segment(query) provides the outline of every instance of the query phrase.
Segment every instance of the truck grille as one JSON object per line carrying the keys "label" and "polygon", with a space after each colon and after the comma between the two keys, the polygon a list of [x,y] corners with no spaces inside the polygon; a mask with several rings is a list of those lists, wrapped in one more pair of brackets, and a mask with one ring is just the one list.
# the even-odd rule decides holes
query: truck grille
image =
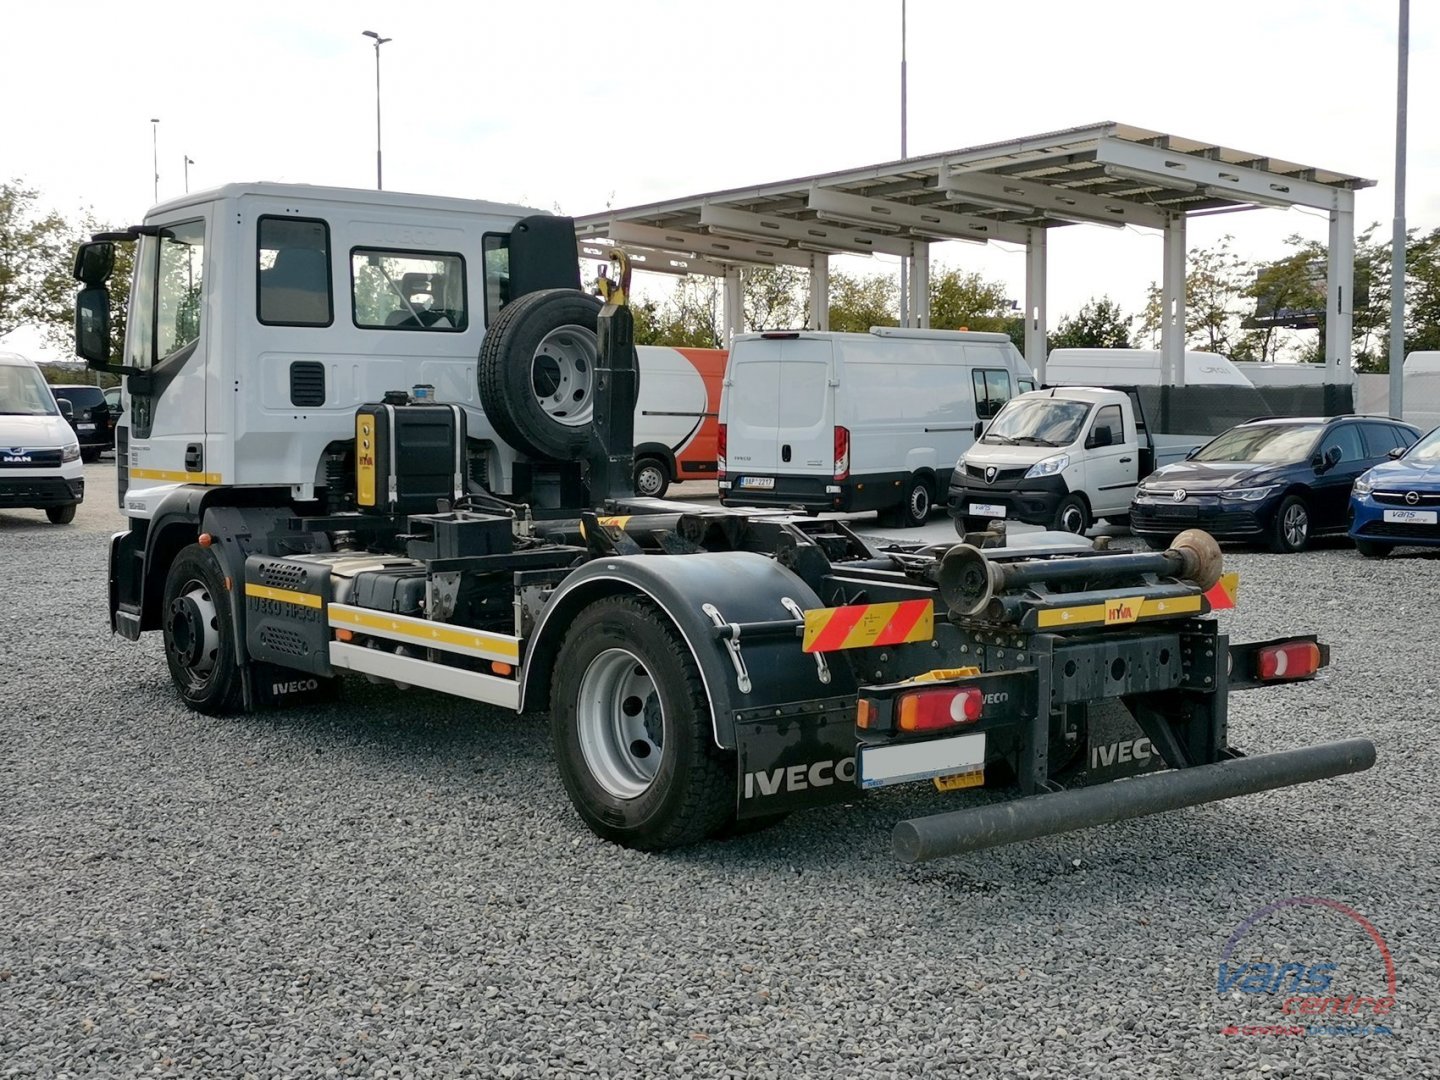
{"label": "truck grille", "polygon": [[[991,482],[1003,482],[1023,479],[1029,467],[1018,467],[1020,468],[998,469]],[[965,470],[967,477],[985,482],[986,467],[967,464]]]}
{"label": "truck grille", "polygon": [[299,407],[319,407],[325,405],[326,395],[325,368],[322,363],[311,361],[297,361],[290,364],[290,397],[292,405]]}
{"label": "truck grille", "polygon": [[262,583],[269,587],[293,590],[302,590],[308,585],[308,571],[302,567],[281,562],[262,564],[259,569],[259,575]]}
{"label": "truck grille", "polygon": [[1440,526],[1415,523],[1399,523],[1376,520],[1365,523],[1357,532],[1366,537],[1401,539],[1440,540]]}
{"label": "truck grille", "polygon": [[13,468],[57,467],[62,464],[62,451],[58,449],[34,449],[22,447],[0,447],[0,469]]}

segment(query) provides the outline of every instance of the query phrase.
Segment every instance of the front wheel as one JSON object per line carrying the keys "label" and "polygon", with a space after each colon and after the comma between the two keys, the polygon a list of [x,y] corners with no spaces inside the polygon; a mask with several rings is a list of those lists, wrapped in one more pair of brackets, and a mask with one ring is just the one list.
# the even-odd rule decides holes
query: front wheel
{"label": "front wheel", "polygon": [[180,551],[167,574],[164,596],[163,635],[167,662],[174,683],[186,705],[199,712],[218,716],[230,710],[239,694],[239,674],[234,627],[224,575],[214,555],[208,549],[193,543]]}
{"label": "front wheel", "polygon": [[909,478],[901,501],[889,514],[890,521],[901,528],[919,528],[927,524],[933,504],[930,485],[926,477],[914,475]]}
{"label": "front wheel", "polygon": [[1148,548],[1155,551],[1164,551],[1169,549],[1174,538],[1162,536],[1151,536],[1147,535],[1142,537],[1143,541]]}
{"label": "front wheel", "polygon": [[78,504],[72,503],[62,505],[46,507],[45,512],[50,523],[58,525],[69,524],[75,519]]}
{"label": "front wheel", "polygon": [[1303,551],[1310,541],[1311,522],[1308,506],[1303,498],[1297,495],[1289,495],[1283,499],[1276,513],[1269,539],[1269,548],[1276,553],[1291,553]]}
{"label": "front wheel", "polygon": [[652,603],[631,597],[612,597],[593,604],[575,619],[557,657],[552,693],[551,734],[562,781],[578,813],[598,836],[629,847],[656,850],[697,842],[722,830],[733,813],[734,789],[733,763],[713,747],[709,705],[694,658],[660,611]]}
{"label": "front wheel", "polygon": [[634,472],[634,488],[636,495],[659,498],[666,494],[670,482],[668,471],[663,462],[655,458],[642,458],[636,461]]}
{"label": "front wheel", "polygon": [[1082,535],[1087,531],[1091,524],[1088,507],[1084,500],[1076,495],[1067,495],[1058,505],[1051,526],[1053,530]]}
{"label": "front wheel", "polygon": [[102,448],[98,447],[81,449],[81,459],[83,463],[93,463],[99,460],[102,452]]}
{"label": "front wheel", "polygon": [[1366,558],[1382,559],[1389,555],[1394,545],[1387,543],[1357,539],[1354,544],[1358,552]]}
{"label": "front wheel", "polygon": [[968,533],[982,532],[986,530],[990,520],[982,517],[961,516],[953,518],[955,530],[958,536],[963,540]]}

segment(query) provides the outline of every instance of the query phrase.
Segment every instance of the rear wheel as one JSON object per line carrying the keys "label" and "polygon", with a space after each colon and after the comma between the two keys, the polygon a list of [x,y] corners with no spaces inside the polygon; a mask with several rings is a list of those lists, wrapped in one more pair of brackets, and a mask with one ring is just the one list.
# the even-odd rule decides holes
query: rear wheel
{"label": "rear wheel", "polygon": [[695,842],[720,831],[733,815],[734,791],[733,762],[713,747],[709,704],[692,655],[656,606],[633,597],[614,597],[594,603],[575,619],[557,657],[552,694],[552,738],[563,783],[578,813],[597,835],[628,847],[660,850]]}
{"label": "rear wheel", "polygon": [[933,504],[933,499],[929,480],[922,475],[914,474],[907,480],[901,501],[881,516],[884,523],[904,528],[918,528],[927,524]]}
{"label": "rear wheel", "polygon": [[1289,495],[1283,499],[1277,510],[1269,539],[1269,546],[1275,553],[1290,553],[1303,551],[1309,543],[1311,531],[1311,520],[1308,506],[1305,500],[1297,495]]}
{"label": "rear wheel", "polygon": [[103,449],[99,447],[87,447],[81,449],[81,460],[85,463],[93,463],[99,460]]}
{"label": "rear wheel", "polygon": [[50,523],[59,525],[72,523],[77,513],[77,504],[72,503],[62,505],[46,507],[45,512]]}
{"label": "rear wheel", "polygon": [[1394,545],[1387,543],[1357,539],[1354,544],[1358,552],[1364,557],[1380,559],[1388,556],[1393,549]]}
{"label": "rear wheel", "polygon": [[1057,531],[1062,531],[1082,535],[1089,529],[1091,522],[1088,506],[1082,498],[1077,495],[1067,495],[1059,504],[1052,520],[1051,528]]}
{"label": "rear wheel", "polygon": [[164,594],[163,635],[167,662],[174,683],[186,705],[201,713],[216,715],[229,711],[237,699],[240,684],[233,619],[224,575],[213,553],[195,543],[179,551],[167,575]]}
{"label": "rear wheel", "polygon": [[637,495],[659,498],[666,494],[670,482],[669,473],[663,461],[652,456],[636,460],[634,472],[634,488]]}
{"label": "rear wheel", "polygon": [[1153,536],[1144,536],[1142,539],[1146,546],[1152,550],[1159,551],[1167,550],[1170,546],[1173,538],[1169,537]]}

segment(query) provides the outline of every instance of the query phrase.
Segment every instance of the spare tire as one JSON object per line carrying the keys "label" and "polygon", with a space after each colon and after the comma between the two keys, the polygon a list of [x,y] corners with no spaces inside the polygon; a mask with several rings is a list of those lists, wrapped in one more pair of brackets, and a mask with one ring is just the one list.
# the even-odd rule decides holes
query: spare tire
{"label": "spare tire", "polygon": [[587,448],[593,413],[597,358],[597,317],[602,305],[600,298],[572,289],[548,289],[527,294],[507,304],[486,331],[478,361],[478,387],[482,406],[497,435],[512,448],[533,457],[562,461],[576,460]]}

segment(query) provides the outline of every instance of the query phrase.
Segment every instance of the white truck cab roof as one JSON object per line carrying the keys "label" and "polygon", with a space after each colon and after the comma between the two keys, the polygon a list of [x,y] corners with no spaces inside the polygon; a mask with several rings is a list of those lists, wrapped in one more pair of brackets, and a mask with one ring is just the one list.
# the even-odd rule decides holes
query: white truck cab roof
{"label": "white truck cab roof", "polygon": [[262,197],[337,204],[366,205],[391,209],[481,213],[504,217],[524,217],[547,213],[531,207],[475,199],[417,194],[395,191],[256,181],[231,183],[215,188],[192,192],[156,205],[146,214],[147,218],[169,216],[175,211],[250,195]]}

